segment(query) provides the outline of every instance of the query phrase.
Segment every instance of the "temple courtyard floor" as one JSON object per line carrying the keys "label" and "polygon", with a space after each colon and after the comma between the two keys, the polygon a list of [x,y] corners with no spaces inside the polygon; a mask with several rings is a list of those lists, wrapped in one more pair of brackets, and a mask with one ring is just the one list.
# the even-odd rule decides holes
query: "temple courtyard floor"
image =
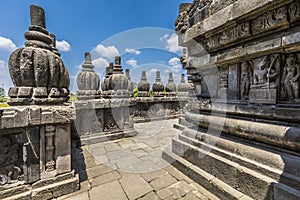
{"label": "temple courtyard floor", "polygon": [[77,200],[84,200],[88,199],[97,200],[133,200],[137,199],[141,200],[172,199],[184,199],[188,200],[199,199],[204,200],[213,199],[219,199],[162,159],[162,152],[166,149],[171,149],[171,142],[172,138],[177,137],[180,131],[173,128],[173,124],[177,123],[179,119],[171,119],[173,120],[157,121],[136,124],[135,128],[138,133],[135,137],[100,143],[81,147],[82,148],[73,150],[73,166],[80,179],[80,190],[71,194],[57,198],[57,200],[68,199]]}

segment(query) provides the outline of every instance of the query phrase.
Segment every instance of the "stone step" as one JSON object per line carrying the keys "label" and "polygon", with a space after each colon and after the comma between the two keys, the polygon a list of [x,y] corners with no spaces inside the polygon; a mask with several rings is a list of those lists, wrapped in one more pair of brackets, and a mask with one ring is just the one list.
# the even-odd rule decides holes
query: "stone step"
{"label": "stone step", "polygon": [[213,176],[200,168],[168,150],[165,150],[162,155],[164,159],[182,172],[189,177],[219,198],[223,200],[251,200],[252,198],[240,192],[233,188],[229,185]]}
{"label": "stone step", "polygon": [[[238,191],[252,198],[257,199],[275,199],[274,197],[277,193],[275,194],[277,186],[278,186],[280,179],[277,181],[256,171],[240,165],[235,162],[225,158],[214,154],[210,149],[199,148],[183,141],[177,139],[173,139],[172,143],[174,153],[180,156],[201,169],[202,170],[214,177],[218,180],[228,185]],[[297,200],[299,191],[281,183],[280,184],[284,185],[283,190],[281,186],[281,193],[287,193]]]}
{"label": "stone step", "polygon": [[247,145],[239,141],[230,140],[230,138],[218,137],[206,134],[202,132],[189,130],[190,131],[185,130],[179,135],[179,139],[187,143],[192,144],[196,147],[209,150],[214,154],[224,158],[227,158],[236,163],[240,165],[248,168],[264,175],[270,177],[275,180],[279,180],[283,183],[300,191],[300,176],[299,171],[300,161],[300,157],[295,156],[280,152],[276,151],[271,151],[270,148],[267,149],[249,144]]}

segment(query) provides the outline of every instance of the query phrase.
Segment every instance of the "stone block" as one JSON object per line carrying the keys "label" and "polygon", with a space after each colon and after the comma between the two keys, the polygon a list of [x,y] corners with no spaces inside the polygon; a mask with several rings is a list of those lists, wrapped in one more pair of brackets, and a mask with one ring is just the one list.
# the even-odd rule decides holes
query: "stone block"
{"label": "stone block", "polygon": [[14,117],[15,121],[14,126],[17,127],[27,127],[29,124],[29,109],[25,107],[23,108],[22,106],[22,108],[15,110],[15,115]]}
{"label": "stone block", "polygon": [[292,188],[280,183],[276,183],[275,185],[274,183],[274,199],[277,200],[296,200],[300,199],[300,191],[293,188]]}
{"label": "stone block", "polygon": [[48,91],[46,87],[36,87],[38,88],[34,88],[33,96],[35,97],[42,98],[48,97]]}
{"label": "stone block", "polygon": [[18,91],[18,97],[21,98],[28,98],[32,97],[33,92],[33,88],[31,87],[20,87]]}
{"label": "stone block", "polygon": [[19,88],[15,87],[13,87],[9,89],[8,93],[9,97],[13,98],[17,98],[18,96],[18,94]]}
{"label": "stone block", "polygon": [[251,89],[249,95],[249,97],[250,103],[261,104],[276,104],[277,102],[277,89]]}
{"label": "stone block", "polygon": [[[72,171],[71,170],[71,125],[69,124],[65,125],[57,125],[56,127],[55,140],[56,163],[56,168],[58,173],[60,174],[68,172]],[[52,126],[47,126],[50,127]]]}
{"label": "stone block", "polygon": [[14,124],[15,120],[14,118],[15,116],[15,110],[6,110],[2,112],[1,123],[2,127],[1,127],[2,129],[9,128],[15,128],[15,122]]}
{"label": "stone block", "polygon": [[158,191],[173,184],[177,182],[177,180],[172,176],[168,174],[166,175],[161,177],[154,180],[150,182],[150,185],[155,189],[153,190]]}
{"label": "stone block", "polygon": [[41,108],[39,107],[35,107],[33,106],[29,108],[29,121],[30,125],[40,125],[41,123]]}
{"label": "stone block", "polygon": [[149,184],[139,175],[130,175],[120,179],[120,182],[125,192],[130,200],[134,200],[139,198],[152,191],[153,190]]}
{"label": "stone block", "polygon": [[90,199],[99,199],[99,197],[106,200],[117,200],[115,199],[122,200],[128,200],[128,199],[121,186],[118,181],[114,181],[114,182],[107,183],[96,187],[92,188],[89,193],[90,195]]}
{"label": "stone block", "polygon": [[250,170],[244,167],[238,167],[236,174],[237,179],[236,180],[236,186],[237,190],[255,199],[262,199],[260,200],[266,199],[270,199],[273,195],[273,188],[274,180],[273,180],[268,177],[262,175],[252,170]]}
{"label": "stone block", "polygon": [[53,113],[51,108],[42,108],[41,111],[41,123],[44,124],[50,124],[54,123],[53,117]]}

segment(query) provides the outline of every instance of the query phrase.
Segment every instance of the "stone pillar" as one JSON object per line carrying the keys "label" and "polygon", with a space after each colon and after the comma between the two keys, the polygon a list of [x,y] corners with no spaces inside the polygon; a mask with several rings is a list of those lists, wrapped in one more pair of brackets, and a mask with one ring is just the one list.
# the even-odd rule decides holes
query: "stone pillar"
{"label": "stone pillar", "polygon": [[115,59],[115,64],[111,64],[106,69],[106,77],[102,84],[102,99],[88,99],[75,102],[76,118],[75,126],[80,140],[80,145],[87,145],[95,143],[127,137],[136,135],[136,132],[133,128],[133,122],[130,115],[129,109],[131,101],[129,89],[130,88],[129,77],[128,78],[129,73],[127,71],[127,76],[123,73],[123,69],[121,65],[121,57],[117,56]]}
{"label": "stone pillar", "polygon": [[55,46],[55,36],[49,33],[46,29],[44,10],[40,7],[32,5],[30,8],[31,18],[31,26],[25,36],[27,40],[24,48],[20,48],[16,50],[11,54],[9,62],[9,68],[14,87],[10,89],[9,94],[10,98],[8,102],[12,106],[7,109],[0,109],[0,149],[5,149],[5,151],[0,151],[0,194],[1,198],[42,199],[50,199],[76,191],[79,187],[79,180],[78,175],[75,175],[71,168],[71,125],[74,120],[73,111],[71,107],[67,105],[69,90],[69,78],[67,69],[65,67]]}

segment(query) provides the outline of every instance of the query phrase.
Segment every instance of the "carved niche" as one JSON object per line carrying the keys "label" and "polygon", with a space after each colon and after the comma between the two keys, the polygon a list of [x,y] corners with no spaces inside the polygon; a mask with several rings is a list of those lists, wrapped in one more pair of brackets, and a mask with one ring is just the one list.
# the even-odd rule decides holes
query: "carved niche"
{"label": "carved niche", "polygon": [[299,89],[300,69],[299,62],[300,54],[298,53],[292,53],[284,56],[283,60],[284,60],[282,71],[281,82],[281,97],[285,100],[290,100],[290,101],[294,100],[298,101],[299,99]]}
{"label": "carved niche", "polygon": [[0,139],[0,189],[7,184],[12,184],[24,180],[24,176],[22,164],[23,160],[22,159],[22,145],[18,142],[17,138],[18,137],[14,135],[11,135],[7,136],[1,136]]}
{"label": "carved niche", "polygon": [[278,88],[279,84],[280,74],[281,59],[280,54],[272,54],[274,55],[270,55],[266,56],[253,60],[254,65],[253,70],[253,83],[250,88],[249,97],[250,103],[265,104],[276,104],[278,99]]}

